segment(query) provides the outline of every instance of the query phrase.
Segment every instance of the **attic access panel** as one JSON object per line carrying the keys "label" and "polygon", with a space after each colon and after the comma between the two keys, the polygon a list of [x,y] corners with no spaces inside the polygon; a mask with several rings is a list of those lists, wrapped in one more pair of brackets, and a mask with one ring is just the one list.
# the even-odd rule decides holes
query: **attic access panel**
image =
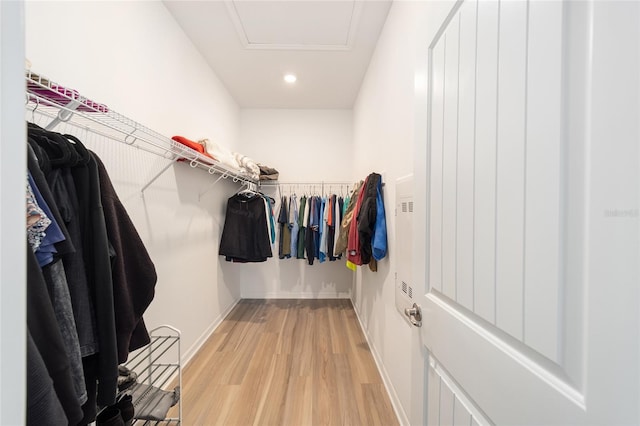
{"label": "attic access panel", "polygon": [[254,1],[228,0],[227,6],[239,36],[247,48],[268,49],[343,50],[350,49],[353,37],[359,20],[361,5],[355,1]]}

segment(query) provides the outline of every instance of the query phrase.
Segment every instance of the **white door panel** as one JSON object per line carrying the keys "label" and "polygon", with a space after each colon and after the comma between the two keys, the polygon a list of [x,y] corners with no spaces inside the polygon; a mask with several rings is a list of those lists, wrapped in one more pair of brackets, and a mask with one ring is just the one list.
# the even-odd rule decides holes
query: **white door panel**
{"label": "white door panel", "polygon": [[433,86],[431,93],[431,100],[434,106],[431,116],[431,161],[430,192],[432,201],[430,215],[429,244],[431,253],[429,273],[429,281],[434,290],[442,291],[442,225],[443,185],[442,173],[443,143],[444,91],[444,45],[440,44],[433,49],[431,53],[432,60],[431,71]]}
{"label": "white door panel", "polygon": [[[526,130],[525,116],[527,31],[527,1],[506,1],[499,3],[498,77],[496,183],[496,229],[495,233],[496,267],[496,325],[516,338],[521,340],[523,336],[523,312],[524,210],[525,136]],[[480,8],[485,5],[481,1]]]}
{"label": "white door panel", "polygon": [[458,67],[459,35],[459,16],[455,16],[451,21],[442,39],[444,50],[444,131],[442,155],[442,199],[442,292],[450,298],[456,299],[456,251],[457,169],[458,112],[458,79],[459,71]]}
{"label": "white door panel", "polygon": [[471,425],[490,424],[490,422],[482,413],[479,409],[457,385],[453,379],[442,368],[434,358],[429,358],[428,370],[429,392],[433,397],[429,398],[428,409],[428,424],[447,424],[471,426]]}
{"label": "white door panel", "polygon": [[457,178],[456,257],[456,301],[468,309],[473,310],[473,216],[465,213],[473,210],[474,196],[474,161],[475,81],[476,6],[476,0],[471,0],[462,5],[460,19],[459,52],[459,92],[457,156]]}
{"label": "white door panel", "polygon": [[553,361],[560,362],[558,341],[559,336],[560,310],[559,303],[562,255],[560,251],[561,215],[561,164],[563,153],[561,114],[562,45],[556,41],[562,40],[562,2],[530,2],[528,13],[528,47],[526,101],[526,119],[525,208],[524,248],[525,262],[524,266],[523,319],[524,324],[523,341],[529,346]]}
{"label": "white door panel", "polygon": [[638,176],[640,7],[637,2],[458,1],[429,47],[429,69],[427,239],[426,286],[422,306],[424,344],[431,355],[427,391],[427,424],[639,424],[638,277]]}
{"label": "white door panel", "polygon": [[[495,258],[496,162],[498,55],[498,20],[499,4],[495,2],[478,2],[477,21],[476,57],[484,59],[475,63],[475,79],[482,84],[476,84],[475,97],[475,135],[474,178],[474,274],[473,278],[474,300],[473,312],[491,323],[495,323]],[[433,81],[433,91],[435,91],[437,82]],[[432,113],[437,112],[434,105]],[[435,203],[436,199],[430,198]],[[438,209],[432,206],[432,210]]]}

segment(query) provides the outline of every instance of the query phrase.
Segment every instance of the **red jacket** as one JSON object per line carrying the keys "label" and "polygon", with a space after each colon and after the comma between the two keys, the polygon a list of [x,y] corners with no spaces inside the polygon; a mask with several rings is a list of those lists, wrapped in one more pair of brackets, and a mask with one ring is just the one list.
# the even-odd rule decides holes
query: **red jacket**
{"label": "red jacket", "polygon": [[347,259],[351,262],[357,265],[362,265],[361,248],[357,220],[363,200],[368,179],[367,177],[358,194],[358,198],[354,209],[353,216],[349,230],[347,249]]}

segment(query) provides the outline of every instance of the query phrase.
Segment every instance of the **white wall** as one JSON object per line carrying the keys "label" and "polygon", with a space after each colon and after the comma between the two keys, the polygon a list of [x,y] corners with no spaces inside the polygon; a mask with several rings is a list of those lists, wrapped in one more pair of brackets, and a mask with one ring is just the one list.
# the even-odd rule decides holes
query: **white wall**
{"label": "white wall", "polygon": [[[129,2],[28,2],[26,6],[26,54],[33,64],[32,69],[99,102],[167,136],[178,134],[193,138],[209,136],[232,148],[237,145],[240,109],[161,2]],[[225,200],[238,186],[224,180],[199,200],[198,195],[216,178],[201,170],[194,170],[183,164],[174,165],[141,196],[140,188],[166,164],[166,160],[119,143],[89,134],[81,134],[81,139],[103,159],[118,193],[134,222],[155,264],[158,274],[155,299],[144,316],[148,328],[167,323],[177,327],[183,331],[183,358],[189,357],[201,340],[238,300],[240,296],[236,272],[217,259],[218,242],[224,221]],[[72,131],[69,126],[60,126],[57,131]]]}
{"label": "white wall", "polygon": [[[240,116],[240,152],[249,153],[255,160],[275,168],[280,172],[280,180],[284,182],[325,181],[341,181],[350,182],[354,179],[351,154],[352,140],[352,110],[340,110],[242,109]],[[277,242],[272,248],[275,257],[262,264],[231,265],[241,272],[242,298],[326,298],[349,297],[353,275],[346,267],[344,261],[326,262],[321,264],[316,260],[312,266],[305,261],[294,259],[279,260]],[[262,191],[278,200],[275,209],[276,216],[280,207],[280,193],[288,196],[292,190],[300,197],[302,188],[297,191],[290,185],[282,185],[279,193],[276,187],[265,187]],[[337,193],[341,189],[336,186],[332,189]]]}
{"label": "white wall", "polygon": [[[427,235],[424,223],[426,180],[426,85],[427,47],[453,4],[452,0],[431,2],[394,2],[392,6],[354,107],[354,153],[356,174],[361,175],[372,169],[386,174],[386,184],[384,190],[389,245],[388,258],[379,263],[377,274],[359,267],[353,290],[352,300],[389,388],[396,409],[402,422],[408,424],[423,424],[425,393],[425,359],[418,329],[410,327],[395,308],[394,299],[396,262],[395,219],[393,212],[395,201],[395,180],[413,172],[415,195],[413,227],[415,236]],[[424,273],[425,242],[417,238],[412,242],[415,264],[413,270],[414,288],[422,290]]]}

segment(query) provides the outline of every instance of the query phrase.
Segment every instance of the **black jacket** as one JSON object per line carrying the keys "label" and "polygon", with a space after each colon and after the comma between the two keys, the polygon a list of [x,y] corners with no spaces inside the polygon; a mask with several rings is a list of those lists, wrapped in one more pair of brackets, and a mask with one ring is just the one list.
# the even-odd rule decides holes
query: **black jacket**
{"label": "black jacket", "polygon": [[[66,218],[71,240],[75,242],[76,253],[64,255],[63,260],[71,295],[81,345],[88,342],[82,342],[83,330],[92,333],[93,338],[97,337],[98,349],[96,369],[84,369],[88,392],[92,388],[88,385],[98,382],[97,393],[97,403],[101,406],[112,405],[115,401],[117,387],[118,365],[111,270],[111,258],[104,217],[100,197],[100,187],[96,162],[80,141],[70,136],[47,131],[36,126],[29,125],[29,136],[38,147],[43,161],[41,168],[47,171],[47,180],[54,185],[63,207],[69,213]],[[85,408],[85,414],[95,412],[91,394]],[[79,316],[80,309],[89,309]]]}
{"label": "black jacket", "polygon": [[[84,261],[90,290],[94,297],[95,311],[99,348],[97,369],[95,378],[98,382],[97,395],[97,402],[101,407],[114,404],[117,390],[118,364],[115,323],[113,287],[111,269],[111,253],[101,201],[99,176],[96,162],[91,155],[86,167],[75,168],[72,170],[79,200],[80,224],[82,233]],[[85,370],[85,375],[91,374]]]}
{"label": "black jacket", "polygon": [[363,189],[365,192],[357,220],[362,263],[364,265],[370,263],[372,256],[372,237],[374,232],[377,213],[376,201],[378,184],[382,175],[375,173],[371,173],[366,180],[366,185]]}
{"label": "black jacket", "polygon": [[27,363],[26,367],[27,378],[26,382],[27,392],[27,407],[26,422],[27,426],[58,425],[65,425],[69,423],[62,406],[55,391],[52,380],[49,376],[43,359],[35,344],[31,335],[27,329]]}
{"label": "black jacket", "polygon": [[272,256],[269,232],[268,232],[266,211],[263,198],[259,195],[254,195],[250,197],[240,194],[236,194],[228,199],[225,220],[219,250],[219,255],[224,255],[229,260],[249,262],[261,262]]}
{"label": "black jacket", "polygon": [[[39,190],[52,212],[65,237],[65,241],[55,244],[58,254],[62,258],[68,283],[82,356],[86,356],[97,353],[98,348],[94,301],[90,294],[83,254],[82,231],[80,227],[78,199],[70,166],[85,167],[89,160],[86,156],[82,158],[77,154],[72,162],[69,151],[59,147],[70,144],[59,135],[29,124],[29,152],[29,169]],[[67,163],[62,162],[60,158],[66,158]]]}
{"label": "black jacket", "polygon": [[155,267],[134,225],[115,191],[103,163],[96,154],[92,153],[96,163],[100,186],[99,190],[108,239],[114,255],[111,266],[111,273],[113,289],[116,335],[118,358],[119,363],[125,362],[130,352],[150,343],[150,338],[143,320],[142,316],[154,297],[157,278]]}
{"label": "black jacket", "polygon": [[[75,425],[82,419],[83,415],[73,384],[69,359],[67,355],[42,273],[31,248],[27,246],[27,327],[35,345],[43,360],[50,378],[51,377],[56,394],[63,408],[70,425]],[[43,389],[39,387],[28,390],[32,396]]]}

